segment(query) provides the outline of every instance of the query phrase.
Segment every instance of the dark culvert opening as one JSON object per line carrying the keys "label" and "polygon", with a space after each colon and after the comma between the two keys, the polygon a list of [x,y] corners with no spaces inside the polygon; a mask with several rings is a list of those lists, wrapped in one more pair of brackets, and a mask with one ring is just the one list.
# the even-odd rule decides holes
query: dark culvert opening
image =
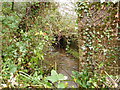
{"label": "dark culvert opening", "polygon": [[[78,51],[79,49],[77,40],[73,40],[73,36],[71,37],[67,37],[63,35],[64,36],[54,35],[55,41],[54,39],[54,43],[52,43],[52,46],[56,49],[62,49],[66,50],[68,44],[69,47],[70,48],[75,50]],[[68,42],[69,42],[70,43],[68,43]]]}
{"label": "dark culvert opening", "polygon": [[64,49],[65,51],[67,44],[67,40],[65,36],[61,36],[55,35],[54,37],[55,39],[53,44],[51,45],[56,49]]}

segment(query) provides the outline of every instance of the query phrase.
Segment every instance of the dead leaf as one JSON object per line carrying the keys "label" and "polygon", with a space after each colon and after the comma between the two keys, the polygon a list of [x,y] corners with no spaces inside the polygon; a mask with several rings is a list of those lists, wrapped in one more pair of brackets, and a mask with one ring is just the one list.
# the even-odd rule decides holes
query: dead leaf
{"label": "dead leaf", "polygon": [[119,16],[118,12],[115,16],[117,19]]}
{"label": "dead leaf", "polygon": [[104,5],[102,5],[101,9],[103,9],[101,10],[105,9]]}

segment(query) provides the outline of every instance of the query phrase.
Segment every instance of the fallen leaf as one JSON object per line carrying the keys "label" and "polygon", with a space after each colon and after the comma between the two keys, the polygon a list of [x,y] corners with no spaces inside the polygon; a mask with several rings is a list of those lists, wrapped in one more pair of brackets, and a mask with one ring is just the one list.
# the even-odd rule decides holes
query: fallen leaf
{"label": "fallen leaf", "polygon": [[118,12],[115,16],[117,19],[119,16]]}
{"label": "fallen leaf", "polygon": [[45,32],[44,35],[47,35]]}

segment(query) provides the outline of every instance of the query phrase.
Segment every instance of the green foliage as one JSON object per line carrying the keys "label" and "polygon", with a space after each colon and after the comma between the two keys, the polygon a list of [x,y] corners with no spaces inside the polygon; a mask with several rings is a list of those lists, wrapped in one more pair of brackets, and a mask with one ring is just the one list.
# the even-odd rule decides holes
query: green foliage
{"label": "green foliage", "polygon": [[[64,82],[67,78],[63,74],[58,74],[55,70],[51,70],[51,68],[45,68],[46,72],[43,67],[50,66],[49,61],[46,66],[46,61],[44,56],[49,52],[49,48],[54,42],[54,35],[59,35],[59,33],[66,37],[67,46],[66,51],[76,57],[80,59],[81,55],[83,60],[79,63],[85,62],[80,66],[88,67],[88,69],[84,69],[80,72],[73,72],[74,75],[72,76],[74,81],[79,84],[79,87],[84,88],[100,88],[113,87],[117,87],[116,82],[112,79],[111,75],[107,74],[107,77],[101,72],[106,72],[108,66],[114,67],[115,65],[117,68],[117,62],[116,60],[118,57],[116,53],[118,52],[118,47],[114,45],[117,37],[115,32],[117,19],[118,19],[117,10],[113,3],[109,2],[110,3],[100,3],[96,2],[92,3],[84,2],[77,2],[77,6],[76,10],[78,18],[71,19],[72,16],[68,17],[64,16],[61,16],[57,9],[57,5],[52,4],[48,3],[38,2],[28,4],[29,8],[32,7],[30,11],[30,15],[26,16],[26,6],[23,11],[16,8],[13,12],[11,9],[11,2],[3,3],[2,12],[3,10],[3,15],[0,20],[2,23],[2,32],[1,30],[2,36],[2,70],[0,75],[0,79],[2,79],[1,83],[7,87],[27,87],[50,88],[67,88],[67,86]],[[108,77],[114,82],[114,85],[108,85],[106,79]],[[106,8],[108,8],[108,13],[106,10],[106,17],[102,17],[101,11],[105,11]],[[68,37],[71,37],[71,42],[69,42]],[[95,11],[94,14],[90,12]],[[77,47],[79,50],[74,49]],[[50,73],[51,72],[51,76],[48,76]],[[116,75],[115,79],[118,78]],[[24,13],[20,14],[24,11]],[[98,16],[96,15],[101,14]]]}
{"label": "green foliage", "polygon": [[[3,15],[1,20],[2,22],[2,46],[3,44],[2,51],[2,57],[3,62],[2,69],[1,73],[2,81],[3,84],[7,83],[7,78],[8,80],[11,76],[11,73],[14,74],[15,77],[17,77],[19,69],[20,70],[26,73],[32,74],[36,71],[39,71],[40,73],[44,72],[42,70],[42,66],[44,58],[44,54],[47,49],[45,49],[48,45],[50,43],[46,41],[49,41],[49,37],[43,29],[38,29],[38,23],[34,24],[34,28],[32,30],[32,28],[28,31],[26,32],[23,27],[20,30],[19,26],[21,22],[21,18],[18,16],[18,12],[16,11],[11,11],[10,7],[5,7],[10,3],[4,3],[3,6],[3,11],[4,17]],[[19,30],[20,32],[17,31]],[[41,33],[38,33],[39,32]]]}
{"label": "green foliage", "polygon": [[108,86],[105,87],[100,85],[103,85],[105,81],[105,77],[107,76],[100,76],[100,75],[96,73],[93,75],[91,74],[93,73],[89,72],[86,68],[85,70],[83,70],[80,72],[75,72],[74,70],[73,75],[74,76],[72,76],[75,82],[77,82],[79,85],[79,87],[84,88],[105,88]]}
{"label": "green foliage", "polygon": [[[35,72],[32,76],[27,74],[23,72],[20,72],[20,74],[23,78],[22,77],[23,81],[25,78],[25,80],[24,84],[28,85],[32,84],[33,87],[34,85],[40,88],[54,88],[52,87],[57,88],[65,88],[66,87],[65,84],[60,82],[61,81],[66,80],[66,76],[65,76],[61,74],[56,74],[58,73],[54,70],[51,71],[51,76],[43,77],[43,75],[42,74],[38,75],[38,72]],[[54,83],[59,82],[56,84]]]}
{"label": "green foliage", "polygon": [[[117,18],[114,17],[117,15],[117,11],[116,7],[113,7],[114,4],[111,2],[102,3],[96,2],[92,3],[84,2],[79,2],[77,3],[78,7],[76,10],[78,15],[79,20],[78,22],[80,26],[79,25],[80,39],[79,41],[83,41],[83,46],[78,49],[80,49],[80,53],[81,55],[81,50],[84,56],[84,62],[85,60],[88,66],[94,64],[96,63],[94,62],[100,63],[97,61],[109,62],[109,60],[113,61],[117,60],[118,56],[116,54],[118,51],[114,49],[113,43],[117,43],[117,40],[115,40],[117,37],[114,32],[117,29],[116,26],[112,26],[111,24],[116,25],[117,23],[112,21],[115,21]],[[112,12],[107,16],[102,16],[100,13],[104,12],[102,10],[106,8]],[[95,12],[94,12],[94,16],[93,15],[93,11],[99,11],[99,13]],[[94,18],[94,17],[102,17],[100,18]],[[102,57],[106,57],[104,59],[102,58],[100,58]],[[108,17],[110,18],[111,16],[111,20],[109,19],[108,18]],[[101,57],[98,57],[100,54],[101,56]],[[105,12],[106,13],[105,15],[109,13]],[[82,42],[78,42],[80,43]],[[110,9],[111,8],[113,9]],[[87,15],[89,16],[86,16]]]}
{"label": "green foliage", "polygon": [[[113,70],[114,72],[111,72],[111,69],[107,67],[109,67],[109,65],[114,67],[114,66],[118,67],[117,63],[111,63],[110,65],[110,62],[117,62],[118,60],[118,56],[117,54],[119,50],[115,50],[115,49],[117,46],[117,37],[114,32],[117,30],[117,22],[114,21],[117,20],[118,16],[117,13],[117,7],[118,3],[114,4],[111,2],[103,2],[105,3],[95,2],[91,3],[87,2],[77,2],[77,6],[76,10],[78,17],[78,21],[79,39],[78,38],[79,48],[80,62],[80,67],[78,68],[86,68],[87,66],[88,70],[86,74],[86,70],[79,73],[77,73],[79,77],[78,79],[77,77],[77,83],[79,83],[80,87],[89,88],[87,87],[93,88],[97,87],[98,89],[100,82],[101,84],[102,86],[104,81],[102,78],[106,79],[101,71],[102,68],[104,72],[110,72],[108,73],[112,74],[115,72],[114,69]],[[102,16],[103,10],[106,11],[105,14],[105,16]],[[110,86],[105,84],[107,88],[108,87],[112,87]],[[85,79],[85,81],[84,82],[81,78]],[[89,74],[90,72],[92,75],[92,76]],[[101,17],[102,18],[97,18],[97,17]],[[83,76],[81,75],[85,76],[86,77],[81,77]],[[114,83],[113,88],[115,85]],[[114,6],[115,4],[116,6],[116,7]],[[108,10],[110,12],[107,12]],[[96,73],[100,72],[99,73],[99,74]],[[117,75],[115,74],[114,74],[115,76]],[[116,46],[115,44],[116,42]],[[83,63],[84,61],[84,65]],[[86,80],[87,77],[87,81]],[[91,77],[91,81],[90,79]],[[81,74],[82,72],[82,75]],[[86,75],[87,73],[87,76]],[[100,78],[100,81],[99,80]]]}
{"label": "green foliage", "polygon": [[51,72],[51,76],[48,76],[46,79],[51,81],[53,83],[60,81],[65,80],[68,78],[66,77],[61,74],[57,74],[57,72],[53,70]]}

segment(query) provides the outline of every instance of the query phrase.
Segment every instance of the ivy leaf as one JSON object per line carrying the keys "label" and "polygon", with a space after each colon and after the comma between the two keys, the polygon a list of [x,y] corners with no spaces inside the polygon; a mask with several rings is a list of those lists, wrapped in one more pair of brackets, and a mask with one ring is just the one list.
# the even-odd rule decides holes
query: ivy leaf
{"label": "ivy leaf", "polygon": [[99,66],[99,68],[103,67],[104,65],[103,61]]}
{"label": "ivy leaf", "polygon": [[13,73],[15,73],[17,70],[17,66],[13,65],[10,67],[10,72]]}
{"label": "ivy leaf", "polygon": [[40,33],[40,35],[43,35],[44,34],[41,30]]}

